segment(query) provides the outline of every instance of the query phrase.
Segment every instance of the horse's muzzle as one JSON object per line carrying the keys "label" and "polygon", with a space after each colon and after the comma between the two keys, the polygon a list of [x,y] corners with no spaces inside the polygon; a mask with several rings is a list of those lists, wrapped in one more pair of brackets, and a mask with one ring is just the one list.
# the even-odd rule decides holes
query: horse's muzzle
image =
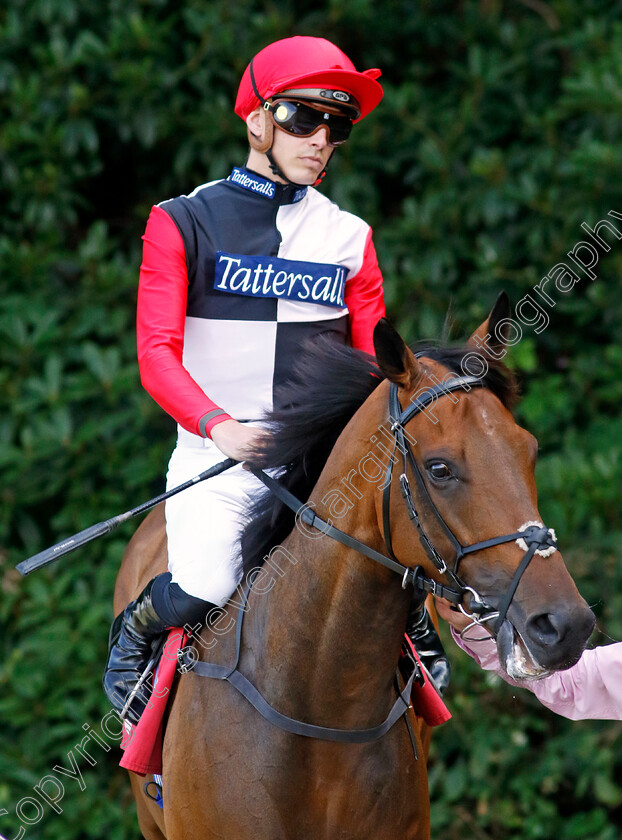
{"label": "horse's muzzle", "polygon": [[501,664],[510,676],[517,679],[538,679],[553,671],[564,670],[571,667],[579,660],[595,625],[595,615],[585,602],[584,607],[571,609],[560,608],[551,612],[528,616],[519,631],[507,618],[497,632],[497,648]]}

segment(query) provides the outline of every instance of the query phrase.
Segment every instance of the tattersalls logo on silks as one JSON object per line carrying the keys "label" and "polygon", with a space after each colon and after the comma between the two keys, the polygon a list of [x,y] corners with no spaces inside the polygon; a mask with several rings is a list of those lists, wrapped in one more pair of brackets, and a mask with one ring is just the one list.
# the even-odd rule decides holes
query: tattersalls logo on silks
{"label": "tattersalls logo on silks", "polygon": [[339,265],[282,259],[277,257],[240,255],[216,252],[214,290],[260,298],[279,298],[312,303],[341,308],[345,307],[344,292],[347,269]]}
{"label": "tattersalls logo on silks", "polygon": [[232,182],[237,184],[252,192],[255,192],[273,199],[276,189],[275,183],[256,175],[251,175],[235,166],[229,178]]}

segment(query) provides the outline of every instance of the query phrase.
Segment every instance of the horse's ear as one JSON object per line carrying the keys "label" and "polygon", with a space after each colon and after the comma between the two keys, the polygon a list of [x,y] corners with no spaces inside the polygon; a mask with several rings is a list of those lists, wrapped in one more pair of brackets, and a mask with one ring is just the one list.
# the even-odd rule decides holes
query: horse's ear
{"label": "horse's ear", "polygon": [[412,383],[418,374],[418,362],[399,334],[386,318],[381,318],[374,330],[373,337],[376,359],[381,370],[385,377],[396,384],[403,387],[410,387]]}
{"label": "horse's ear", "polygon": [[502,291],[498,296],[488,317],[471,336],[467,342],[468,346],[474,346],[485,352],[488,346],[494,351],[506,346],[507,333],[508,325],[499,323],[510,318],[510,305],[509,298],[506,292]]}

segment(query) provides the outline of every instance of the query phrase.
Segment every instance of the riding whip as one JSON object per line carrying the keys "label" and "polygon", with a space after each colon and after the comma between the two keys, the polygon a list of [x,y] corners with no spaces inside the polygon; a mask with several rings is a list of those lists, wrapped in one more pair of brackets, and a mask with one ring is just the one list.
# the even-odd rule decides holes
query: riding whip
{"label": "riding whip", "polygon": [[180,485],[126,512],[107,520],[100,522],[81,531],[19,563],[16,567],[19,572],[25,576],[31,572],[48,564],[93,540],[108,533],[124,522],[151,509],[163,501],[205,480],[221,473],[238,463],[238,461],[228,458]]}

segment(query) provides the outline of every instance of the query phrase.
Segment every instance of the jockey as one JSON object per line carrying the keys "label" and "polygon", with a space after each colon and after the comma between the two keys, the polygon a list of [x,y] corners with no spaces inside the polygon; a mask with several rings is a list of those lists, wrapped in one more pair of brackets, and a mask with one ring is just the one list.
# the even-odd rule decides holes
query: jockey
{"label": "jockey", "polygon": [[[260,51],[245,70],[238,91],[234,112],[245,121],[250,149],[245,166],[235,167],[228,178],[201,185],[191,192],[153,207],[146,227],[138,296],[137,329],[139,367],[143,386],[178,423],[178,441],[169,463],[167,490],[228,457],[241,461],[263,434],[260,417],[272,407],[274,388],[287,379],[292,365],[308,339],[323,334],[373,354],[372,329],[384,313],[382,278],[368,224],[343,210],[316,191],[336,148],[347,140],[353,127],[377,106],[383,96],[376,69],[359,72],[341,50],[323,38],[300,36],[277,41]],[[112,705],[121,712],[166,628],[202,622],[211,608],[227,603],[241,577],[238,538],[245,505],[264,486],[240,464],[168,500],[165,505],[169,571],[154,578],[112,625],[104,689]],[[420,612],[409,621],[431,657],[426,664],[445,680],[448,664],[426,613]],[[136,719],[145,702],[136,694],[124,714]]]}

